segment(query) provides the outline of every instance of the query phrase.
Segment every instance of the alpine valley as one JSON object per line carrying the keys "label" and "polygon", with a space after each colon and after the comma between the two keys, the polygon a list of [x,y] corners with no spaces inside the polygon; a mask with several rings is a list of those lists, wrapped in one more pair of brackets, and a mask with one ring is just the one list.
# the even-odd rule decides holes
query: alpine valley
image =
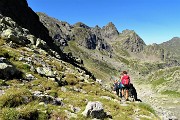
{"label": "alpine valley", "polygon": [[[26,0],[1,0],[0,3],[0,109],[0,120],[89,120],[93,119],[108,120],[178,120],[180,117],[180,64],[180,37],[175,37],[168,41],[160,44],[147,45],[135,31],[126,29],[121,32],[117,30],[116,26],[111,22],[102,27],[97,26],[91,27],[81,22],[72,25],[67,22],[58,20],[40,12],[35,13],[28,5]],[[131,81],[136,89],[139,101],[125,101],[117,96],[112,91],[112,84],[114,79],[119,79],[120,73],[126,69],[131,77]]]}

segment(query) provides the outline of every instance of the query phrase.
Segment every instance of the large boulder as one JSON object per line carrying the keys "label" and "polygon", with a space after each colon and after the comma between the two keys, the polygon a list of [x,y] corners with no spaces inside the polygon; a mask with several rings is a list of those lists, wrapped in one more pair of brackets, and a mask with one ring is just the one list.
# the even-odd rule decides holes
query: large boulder
{"label": "large boulder", "polygon": [[31,44],[35,45],[36,43],[37,38],[33,35],[27,35],[27,39],[31,42]]}
{"label": "large boulder", "polygon": [[84,116],[93,118],[102,119],[106,118],[107,116],[107,115],[104,111],[104,109],[102,103],[98,101],[94,102],[90,102],[92,101],[88,102],[88,103],[85,109],[82,113]]}
{"label": "large boulder", "polygon": [[5,58],[0,58],[0,79],[10,79],[14,77],[18,77],[16,76],[21,74],[18,73],[20,73],[16,68],[9,64],[4,62],[5,60]]}
{"label": "large boulder", "polygon": [[55,77],[55,75],[56,75],[54,71],[53,72],[50,68],[44,67],[37,67],[36,70],[38,74],[43,75],[47,77]]}

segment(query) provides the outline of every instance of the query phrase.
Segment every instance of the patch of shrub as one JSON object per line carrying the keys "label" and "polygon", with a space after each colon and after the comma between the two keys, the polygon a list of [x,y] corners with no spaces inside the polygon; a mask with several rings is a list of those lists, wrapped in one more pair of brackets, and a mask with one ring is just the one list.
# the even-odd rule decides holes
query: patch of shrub
{"label": "patch of shrub", "polygon": [[0,79],[0,86],[7,86],[8,85],[5,81]]}
{"label": "patch of shrub", "polygon": [[10,58],[10,56],[7,50],[0,48],[0,57]]}
{"label": "patch of shrub", "polygon": [[1,119],[4,120],[18,120],[19,116],[19,112],[14,108],[4,108],[1,110],[0,117]]}
{"label": "patch of shrub", "polygon": [[65,78],[65,79],[69,86],[70,85],[75,85],[79,83],[79,79],[73,74],[67,74]]}
{"label": "patch of shrub", "polygon": [[150,112],[154,114],[155,115],[156,115],[155,111],[150,105],[143,103],[139,103],[139,106],[140,108]]}
{"label": "patch of shrub", "polygon": [[50,120],[55,120],[59,119],[62,120],[66,120],[67,118],[66,113],[63,111],[53,111],[50,117]]}
{"label": "patch of shrub", "polygon": [[175,97],[180,97],[180,93],[176,91],[167,90],[162,92],[161,93],[161,94],[168,95]]}
{"label": "patch of shrub", "polygon": [[30,120],[37,120],[38,118],[38,116],[39,114],[37,109],[29,105],[27,106],[29,107],[25,106],[24,107],[24,108],[19,110],[19,119]]}
{"label": "patch of shrub", "polygon": [[5,42],[0,36],[0,46],[2,46]]}
{"label": "patch of shrub", "polygon": [[30,92],[28,91],[30,90],[25,89],[11,88],[5,92],[7,93],[1,96],[0,97],[0,107],[15,107],[23,104],[27,104],[28,102],[32,101],[32,96]]}
{"label": "patch of shrub", "polygon": [[14,80],[10,80],[6,81],[6,84],[12,86],[14,86],[20,84],[22,82],[20,80],[12,79]]}
{"label": "patch of shrub", "polygon": [[156,87],[161,84],[167,81],[164,80],[164,78],[160,78],[160,79],[152,81],[153,88],[154,87]]}

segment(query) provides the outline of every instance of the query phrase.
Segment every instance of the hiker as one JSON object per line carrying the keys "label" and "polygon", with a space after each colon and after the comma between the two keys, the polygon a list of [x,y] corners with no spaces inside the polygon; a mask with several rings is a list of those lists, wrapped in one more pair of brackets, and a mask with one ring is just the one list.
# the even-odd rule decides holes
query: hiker
{"label": "hiker", "polygon": [[119,83],[119,87],[120,93],[119,91],[120,97],[121,99],[123,97],[122,92],[123,85],[120,81]]}
{"label": "hiker", "polygon": [[121,81],[122,85],[123,83],[122,92],[122,96],[126,95],[125,96],[126,101],[128,101],[129,92],[130,78],[126,71],[124,71],[122,72]]}
{"label": "hiker", "polygon": [[113,84],[113,91],[114,91],[117,93],[115,94],[119,96],[119,83],[117,79],[116,79]]}

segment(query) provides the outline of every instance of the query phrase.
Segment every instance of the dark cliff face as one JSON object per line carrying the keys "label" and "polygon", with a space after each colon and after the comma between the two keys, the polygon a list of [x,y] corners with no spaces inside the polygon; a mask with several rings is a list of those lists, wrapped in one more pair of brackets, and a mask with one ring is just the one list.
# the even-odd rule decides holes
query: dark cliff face
{"label": "dark cliff face", "polygon": [[29,30],[31,34],[32,34],[38,38],[40,38],[47,42],[47,44],[51,47],[53,46],[51,38],[48,31],[39,20],[39,18],[37,14],[29,7],[26,0],[1,0],[0,3],[0,14],[7,16],[11,18],[19,25]]}

